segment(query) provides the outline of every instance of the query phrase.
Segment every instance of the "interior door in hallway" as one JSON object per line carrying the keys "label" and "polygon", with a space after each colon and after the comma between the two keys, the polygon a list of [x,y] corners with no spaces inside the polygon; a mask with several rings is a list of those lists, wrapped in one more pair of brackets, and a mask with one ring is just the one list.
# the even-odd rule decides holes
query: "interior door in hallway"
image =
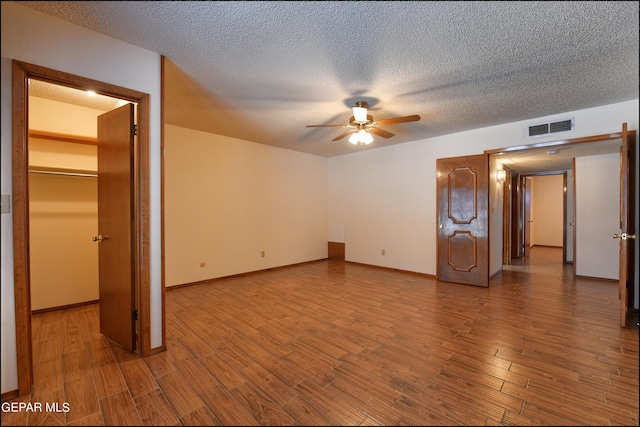
{"label": "interior door in hallway", "polygon": [[523,178],[524,194],[524,201],[523,212],[524,216],[523,239],[523,259],[525,259],[530,255],[531,243],[531,223],[533,222],[531,219],[531,209],[532,187],[532,182],[530,178]]}
{"label": "interior door in hallway", "polygon": [[134,318],[135,302],[134,258],[135,250],[133,235],[135,217],[134,206],[134,105],[130,103],[102,115],[98,117],[98,235],[93,238],[99,245],[99,287],[100,309],[100,332],[107,337],[130,352],[135,350],[135,322]]}
{"label": "interior door in hallway", "polygon": [[[616,233],[612,236],[619,239],[620,250],[619,263],[619,279],[620,317],[620,326],[626,327],[626,319],[629,301],[629,288],[634,285],[630,283],[633,279],[634,269],[628,269],[634,262],[633,257],[630,261],[630,256],[631,249],[635,243],[636,234],[634,228],[635,225],[633,215],[630,215],[632,208],[630,201],[636,202],[633,196],[635,193],[635,180],[630,180],[630,169],[631,165],[635,171],[635,131],[628,131],[626,122],[624,123],[621,135],[622,141],[620,149],[620,233]],[[633,287],[631,291],[633,294]]]}
{"label": "interior door in hallway", "polygon": [[488,192],[488,174],[489,164],[488,155],[476,155],[442,159],[438,159],[436,165],[437,172],[438,250],[438,280],[485,287],[489,287]]}

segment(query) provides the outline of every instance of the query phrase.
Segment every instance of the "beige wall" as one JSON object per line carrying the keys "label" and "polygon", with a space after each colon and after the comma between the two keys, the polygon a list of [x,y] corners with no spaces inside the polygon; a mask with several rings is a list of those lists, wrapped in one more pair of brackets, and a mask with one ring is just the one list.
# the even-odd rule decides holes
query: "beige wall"
{"label": "beige wall", "polygon": [[563,247],[563,230],[564,180],[563,175],[549,175],[547,176],[532,176],[532,204],[531,218],[533,221],[532,227],[531,246],[535,245]]}
{"label": "beige wall", "polygon": [[[30,279],[32,311],[97,300],[99,296],[98,279],[98,246],[90,239],[97,234],[97,178],[89,176],[69,176],[37,173],[41,171],[84,171],[95,174],[97,167],[97,149],[95,145],[75,143],[32,137],[29,141],[29,191]],[[97,117],[102,111],[34,97],[29,98],[29,124],[31,130],[78,136],[95,137],[97,132]]]}
{"label": "beige wall", "polygon": [[165,263],[166,285],[171,286],[280,266],[326,258],[329,237],[327,213],[328,194],[327,159],[320,157],[208,133],[167,125],[165,129]]}
{"label": "beige wall", "polygon": [[98,299],[98,247],[91,239],[97,232],[97,179],[93,177],[83,177],[30,173],[29,177],[31,294],[32,310],[37,310],[91,301]]}
{"label": "beige wall", "polygon": [[[497,180],[497,170],[504,170],[504,166],[499,162],[499,156],[491,155],[489,159],[489,213],[488,217],[489,221],[489,229],[493,231],[491,238],[497,241],[489,243],[497,250],[489,250],[489,267],[490,275],[494,274],[502,269],[503,262],[502,243],[504,238],[503,221],[504,187],[502,182]],[[496,249],[500,248],[500,252]]]}
{"label": "beige wall", "polygon": [[620,233],[619,198],[619,171],[620,159],[618,153],[577,158],[575,163],[576,197],[576,243],[575,254],[576,274],[583,276],[617,280],[619,276],[619,240],[611,238],[613,233]]}
{"label": "beige wall", "polygon": [[83,144],[66,142],[50,140],[33,137],[29,139],[29,167],[34,169],[53,168],[67,169],[93,172],[97,171],[97,150],[95,145]]}
{"label": "beige wall", "polygon": [[[97,146],[35,138],[29,138],[29,193],[30,276],[32,311],[91,301],[98,299],[98,258],[97,245],[90,240],[97,232],[97,178],[89,176],[73,176],[42,174],[37,171],[51,171],[80,170],[95,173],[97,166]],[[57,103],[56,108],[50,111],[49,115],[61,114],[59,124],[72,121],[63,117],[73,117],[74,106]],[[37,99],[31,99],[32,103],[39,104]],[[34,116],[37,122],[40,113]],[[47,114],[47,110],[42,110],[42,114]]]}
{"label": "beige wall", "polygon": [[93,138],[97,138],[97,126],[96,117],[106,111],[58,102],[48,99],[30,96],[29,101],[29,129],[44,131],[55,133]]}

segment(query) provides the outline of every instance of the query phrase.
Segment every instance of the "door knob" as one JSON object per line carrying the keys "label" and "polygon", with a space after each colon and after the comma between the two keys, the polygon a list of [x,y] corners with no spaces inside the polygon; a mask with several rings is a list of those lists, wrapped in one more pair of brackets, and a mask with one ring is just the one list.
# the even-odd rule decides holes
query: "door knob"
{"label": "door knob", "polygon": [[94,236],[93,239],[94,242],[98,242],[99,243],[108,238],[108,236],[97,235],[99,236]]}
{"label": "door knob", "polygon": [[622,240],[633,239],[635,240],[636,236],[635,234],[631,234],[623,233],[619,234],[615,233],[617,234],[613,234],[613,238],[621,238]]}

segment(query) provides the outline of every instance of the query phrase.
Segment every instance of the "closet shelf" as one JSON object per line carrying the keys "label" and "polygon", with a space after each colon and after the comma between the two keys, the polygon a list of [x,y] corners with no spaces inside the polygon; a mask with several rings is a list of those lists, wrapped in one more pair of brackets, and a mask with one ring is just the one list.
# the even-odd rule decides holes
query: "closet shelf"
{"label": "closet shelf", "polygon": [[97,178],[97,171],[93,170],[73,169],[62,168],[42,167],[34,167],[29,167],[29,173],[43,174],[58,175],[75,176],[82,177],[93,177]]}

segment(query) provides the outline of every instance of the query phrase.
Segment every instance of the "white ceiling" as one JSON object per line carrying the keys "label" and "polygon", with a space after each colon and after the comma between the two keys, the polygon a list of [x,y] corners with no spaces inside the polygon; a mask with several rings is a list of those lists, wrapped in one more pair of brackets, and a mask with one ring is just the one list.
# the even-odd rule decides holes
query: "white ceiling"
{"label": "white ceiling", "polygon": [[[21,1],[22,5],[166,56],[165,117],[167,123],[328,157],[467,130],[636,99],[639,91],[639,15],[637,2],[373,2],[141,1],[45,1],[41,2]],[[359,100],[368,101],[374,120],[417,114],[422,120],[382,127],[396,136],[386,139],[377,136],[370,146],[354,146],[345,139],[330,141],[344,130],[339,128],[306,128],[311,124],[346,124],[351,114],[350,108]]]}

